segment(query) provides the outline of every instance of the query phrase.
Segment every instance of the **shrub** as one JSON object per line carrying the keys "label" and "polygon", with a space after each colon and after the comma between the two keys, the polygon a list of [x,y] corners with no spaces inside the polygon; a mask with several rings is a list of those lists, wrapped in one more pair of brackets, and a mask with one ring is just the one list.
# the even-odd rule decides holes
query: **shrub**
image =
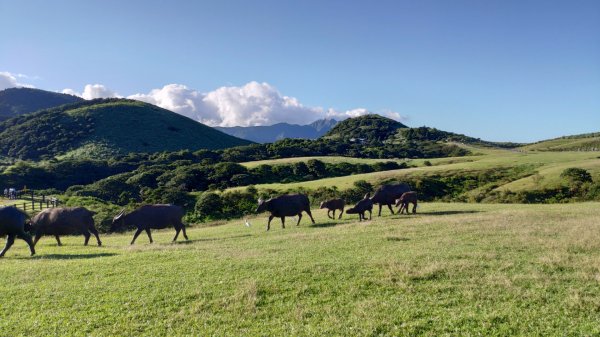
{"label": "shrub", "polygon": [[195,212],[197,217],[202,221],[210,219],[219,219],[222,215],[222,210],[224,206],[223,200],[219,194],[212,192],[206,192],[201,194],[197,201],[195,205]]}
{"label": "shrub", "polygon": [[562,172],[560,176],[565,179],[571,184],[583,183],[588,182],[592,182],[592,177],[590,173],[586,170],[581,168],[567,168]]}

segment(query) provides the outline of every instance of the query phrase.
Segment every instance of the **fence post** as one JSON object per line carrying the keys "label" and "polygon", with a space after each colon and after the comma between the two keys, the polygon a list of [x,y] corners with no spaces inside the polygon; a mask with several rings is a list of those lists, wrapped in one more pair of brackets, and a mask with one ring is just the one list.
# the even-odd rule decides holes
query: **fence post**
{"label": "fence post", "polygon": [[49,208],[49,202],[50,201],[46,200],[46,208]]}
{"label": "fence post", "polygon": [[34,193],[34,192],[35,191],[31,190],[31,198],[32,210],[35,210]]}
{"label": "fence post", "polygon": [[23,210],[26,211],[27,205],[28,204],[24,202],[23,205]]}

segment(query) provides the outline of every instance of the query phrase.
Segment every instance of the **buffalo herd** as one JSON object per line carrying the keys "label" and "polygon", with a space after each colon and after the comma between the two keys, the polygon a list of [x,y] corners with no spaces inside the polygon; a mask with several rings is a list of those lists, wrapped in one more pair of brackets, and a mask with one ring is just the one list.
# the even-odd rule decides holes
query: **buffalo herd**
{"label": "buffalo herd", "polygon": [[[13,244],[16,238],[24,240],[29,246],[32,257],[35,253],[35,246],[41,237],[45,235],[54,236],[59,246],[61,246],[60,236],[78,234],[83,235],[85,240],[83,245],[87,245],[92,234],[96,237],[98,247],[102,245],[98,231],[95,226],[93,217],[95,213],[82,207],[51,208],[41,211],[27,222],[28,215],[14,206],[0,207],[0,237],[7,237],[5,247],[0,253],[1,258]],[[399,207],[399,214],[404,211],[408,214],[409,204],[413,204],[412,212],[416,214],[417,202],[417,193],[411,190],[409,185],[402,183],[393,185],[383,185],[377,189],[371,198],[369,192],[352,207],[345,209],[346,204],[343,199],[334,199],[323,201],[320,205],[320,209],[327,209],[328,218],[335,219],[336,211],[340,211],[338,219],[342,217],[344,211],[348,214],[358,214],[360,221],[367,219],[365,215],[368,211],[370,220],[374,204],[379,205],[379,217],[385,204],[394,215],[393,205]],[[165,204],[144,205],[129,213],[122,211],[117,215],[113,219],[110,231],[115,231],[124,227],[137,227],[136,231],[131,242],[132,246],[140,234],[144,230],[152,244],[151,229],[163,229],[172,226],[177,231],[172,241],[176,241],[181,231],[184,238],[188,240],[185,226],[182,220],[185,212],[180,206]],[[271,221],[276,217],[281,219],[282,227],[285,228],[285,217],[297,217],[297,225],[299,225],[304,211],[315,224],[310,208],[309,198],[303,194],[280,195],[267,200],[259,199],[256,213],[270,212],[266,231],[270,230]],[[34,234],[33,241],[30,233]]]}

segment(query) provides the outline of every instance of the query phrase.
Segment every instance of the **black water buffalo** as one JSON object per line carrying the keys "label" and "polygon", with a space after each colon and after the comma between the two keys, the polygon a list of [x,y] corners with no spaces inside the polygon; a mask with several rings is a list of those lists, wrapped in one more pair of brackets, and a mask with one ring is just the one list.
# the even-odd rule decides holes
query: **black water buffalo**
{"label": "black water buffalo", "polygon": [[0,237],[8,236],[4,249],[0,253],[0,257],[3,257],[8,250],[13,244],[16,237],[23,239],[29,246],[32,257],[35,253],[34,245],[30,235],[25,230],[25,223],[27,218],[27,214],[12,206],[8,207],[4,207],[0,208]]}
{"label": "black water buffalo", "polygon": [[141,232],[145,230],[151,243],[153,243],[150,229],[162,229],[170,226],[174,226],[176,233],[172,241],[176,241],[181,230],[185,239],[188,240],[185,227],[182,221],[184,213],[183,209],[179,206],[167,204],[155,204],[142,206],[128,214],[124,214],[124,210],[114,217],[110,230],[114,231],[123,226],[135,226],[137,229],[131,242],[132,245]]}
{"label": "black water buffalo", "polygon": [[274,198],[269,199],[265,201],[261,199],[258,200],[258,207],[256,211],[258,213],[266,211],[270,212],[270,214],[267,226],[267,231],[270,230],[270,223],[274,217],[279,217],[282,222],[282,228],[285,228],[285,216],[298,216],[297,226],[300,222],[302,217],[302,212],[305,211],[309,216],[313,224],[315,223],[310,210],[310,205],[308,197],[302,194],[294,194],[292,195],[284,195]]}
{"label": "black water buffalo", "polygon": [[83,207],[68,207],[64,208],[54,208],[43,210],[31,219],[32,230],[35,234],[34,247],[43,235],[53,235],[56,239],[59,246],[63,246],[60,240],[60,235],[83,234],[85,238],[84,245],[87,245],[92,234],[96,237],[98,246],[102,245],[97,229],[95,228],[93,216],[95,213],[90,211]]}
{"label": "black water buffalo", "polygon": [[369,211],[369,220],[371,220],[372,216],[373,201],[369,198],[369,194],[367,193],[362,200],[361,200],[353,207],[346,210],[346,214],[358,214],[359,216],[359,221],[366,220],[365,212]]}
{"label": "black water buffalo", "polygon": [[[340,213],[338,219],[342,219],[341,218],[343,214],[345,205],[345,201],[342,199],[330,199],[332,200],[323,201],[320,205],[320,209],[324,209],[324,208],[328,209],[327,216],[332,219],[335,219],[335,214],[336,210],[340,210]],[[329,215],[333,210],[333,216]]]}
{"label": "black water buffalo", "polygon": [[383,185],[377,189],[371,199],[374,204],[378,204],[379,206],[378,216],[381,216],[382,205],[387,205],[393,215],[394,211],[392,207],[395,203],[396,199],[400,198],[402,194],[411,190],[410,186],[404,182],[399,184],[391,185]]}
{"label": "black water buffalo", "polygon": [[408,209],[409,203],[412,203],[413,205],[412,213],[415,214],[416,212],[418,201],[418,196],[416,192],[412,191],[402,194],[402,195],[396,202],[396,206],[400,206],[399,213],[402,214],[404,210],[408,215]]}

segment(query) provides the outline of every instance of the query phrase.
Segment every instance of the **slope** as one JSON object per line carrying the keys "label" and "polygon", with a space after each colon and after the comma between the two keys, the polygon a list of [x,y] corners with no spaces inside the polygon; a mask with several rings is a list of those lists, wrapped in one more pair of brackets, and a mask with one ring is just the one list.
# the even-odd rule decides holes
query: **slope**
{"label": "slope", "polygon": [[68,155],[78,157],[103,157],[132,152],[152,152],[207,149],[217,149],[249,144],[251,142],[230,136],[178,114],[143,102],[123,99],[98,99],[55,108],[17,117],[0,123],[0,155],[25,159],[51,158],[60,155]]}
{"label": "slope", "polygon": [[0,91],[0,121],[2,121],[16,116],[62,105],[84,101],[80,97],[37,89],[27,88],[11,88]]}
{"label": "slope", "polygon": [[600,151],[600,133],[590,133],[578,135],[562,137],[538,142],[521,147],[522,150],[535,151]]}

